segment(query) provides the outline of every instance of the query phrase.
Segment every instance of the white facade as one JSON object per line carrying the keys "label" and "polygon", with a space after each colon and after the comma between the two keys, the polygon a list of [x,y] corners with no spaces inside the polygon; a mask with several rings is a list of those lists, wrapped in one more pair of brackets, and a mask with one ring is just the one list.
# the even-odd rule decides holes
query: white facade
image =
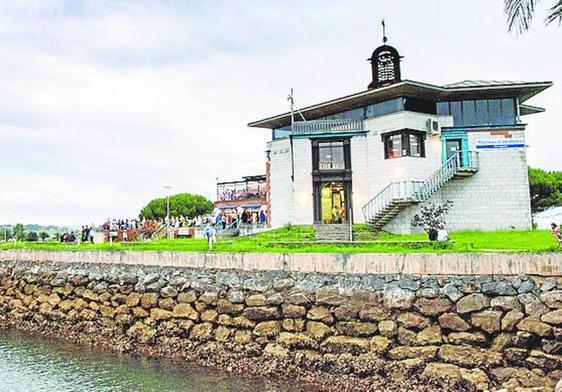
{"label": "white facade", "polygon": [[[450,199],[454,204],[447,218],[447,227],[451,230],[478,229],[483,230],[516,228],[525,230],[531,227],[530,201],[523,127],[507,127],[500,129],[467,131],[468,149],[479,153],[479,170],[470,177],[451,179],[446,183],[424,203],[433,202],[441,204]],[[401,111],[363,121],[364,132],[354,132],[350,140],[350,151],[352,178],[352,198],[354,223],[365,223],[362,207],[393,181],[424,181],[442,166],[444,146],[442,136],[427,133],[427,120],[432,119],[438,121],[441,127],[453,127],[453,117]],[[280,227],[287,223],[310,225],[314,223],[313,178],[312,138],[284,138],[269,142],[271,169],[270,181],[271,221],[273,227]],[[407,129],[425,132],[425,157],[414,157],[408,156],[386,159],[382,137],[385,133]],[[419,211],[422,202],[405,208],[385,226],[385,230],[398,233],[409,233],[417,230],[410,225],[412,217]],[[522,143],[523,147],[515,147],[514,139]]]}

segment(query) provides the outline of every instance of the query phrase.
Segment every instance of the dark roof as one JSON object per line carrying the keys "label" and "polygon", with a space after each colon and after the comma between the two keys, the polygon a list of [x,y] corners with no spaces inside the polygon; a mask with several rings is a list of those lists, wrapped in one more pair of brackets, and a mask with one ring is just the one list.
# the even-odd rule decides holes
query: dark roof
{"label": "dark roof", "polygon": [[243,175],[242,180],[231,181],[217,182],[217,185],[221,185],[234,184],[251,182],[258,181],[266,181],[266,175],[253,175],[251,176],[244,176]]}
{"label": "dark roof", "polygon": [[[307,120],[312,120],[349,110],[367,106],[371,104],[403,96],[423,98],[438,101],[469,99],[477,99],[518,97],[520,102],[522,103],[553,85],[552,82],[491,81],[469,80],[442,86],[435,85],[409,80],[405,80],[395,84],[379,88],[360,92],[306,107],[299,110]],[[247,126],[271,129],[280,128],[291,124],[290,112],[284,113],[249,123]]]}

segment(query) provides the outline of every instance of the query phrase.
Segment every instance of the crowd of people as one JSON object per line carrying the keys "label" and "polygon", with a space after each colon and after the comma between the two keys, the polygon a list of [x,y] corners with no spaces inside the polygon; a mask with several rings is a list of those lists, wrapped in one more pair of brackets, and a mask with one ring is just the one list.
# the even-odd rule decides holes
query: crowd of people
{"label": "crowd of people", "polygon": [[551,232],[559,244],[562,244],[562,236],[559,225],[558,225],[555,223],[551,223]]}
{"label": "crowd of people", "polygon": [[229,227],[236,227],[238,223],[245,224],[245,225],[254,224],[265,225],[267,222],[267,216],[264,210],[257,211],[253,211],[246,209],[236,210],[238,211],[233,210],[229,212],[225,211],[216,214],[214,221],[215,225],[219,228],[225,229]]}
{"label": "crowd of people", "polygon": [[240,189],[227,189],[218,195],[218,201],[237,201],[250,199],[254,199],[265,198],[266,194],[265,190],[258,190],[254,192],[244,190]]}

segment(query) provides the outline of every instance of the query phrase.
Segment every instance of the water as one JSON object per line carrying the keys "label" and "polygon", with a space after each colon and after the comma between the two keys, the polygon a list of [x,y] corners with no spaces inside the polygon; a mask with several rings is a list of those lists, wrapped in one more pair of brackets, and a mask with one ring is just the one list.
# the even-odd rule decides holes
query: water
{"label": "water", "polygon": [[149,391],[215,392],[268,391],[275,392],[296,391],[287,387],[264,379],[239,377],[190,365],[184,365],[162,360],[153,360],[116,355],[108,352],[83,348],[60,342],[55,342],[12,332],[0,331],[0,392],[35,392],[54,391],[58,392],[75,391],[118,392]]}

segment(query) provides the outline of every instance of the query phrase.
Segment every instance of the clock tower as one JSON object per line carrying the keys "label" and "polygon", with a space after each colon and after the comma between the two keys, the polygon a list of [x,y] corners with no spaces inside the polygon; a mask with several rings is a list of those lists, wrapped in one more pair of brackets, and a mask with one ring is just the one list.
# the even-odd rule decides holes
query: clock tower
{"label": "clock tower", "polygon": [[400,62],[401,57],[395,48],[386,44],[387,40],[385,32],[385,23],[383,19],[382,23],[383,27],[383,45],[375,49],[370,59],[372,70],[372,82],[368,85],[368,89],[373,89],[393,84],[401,81]]}

